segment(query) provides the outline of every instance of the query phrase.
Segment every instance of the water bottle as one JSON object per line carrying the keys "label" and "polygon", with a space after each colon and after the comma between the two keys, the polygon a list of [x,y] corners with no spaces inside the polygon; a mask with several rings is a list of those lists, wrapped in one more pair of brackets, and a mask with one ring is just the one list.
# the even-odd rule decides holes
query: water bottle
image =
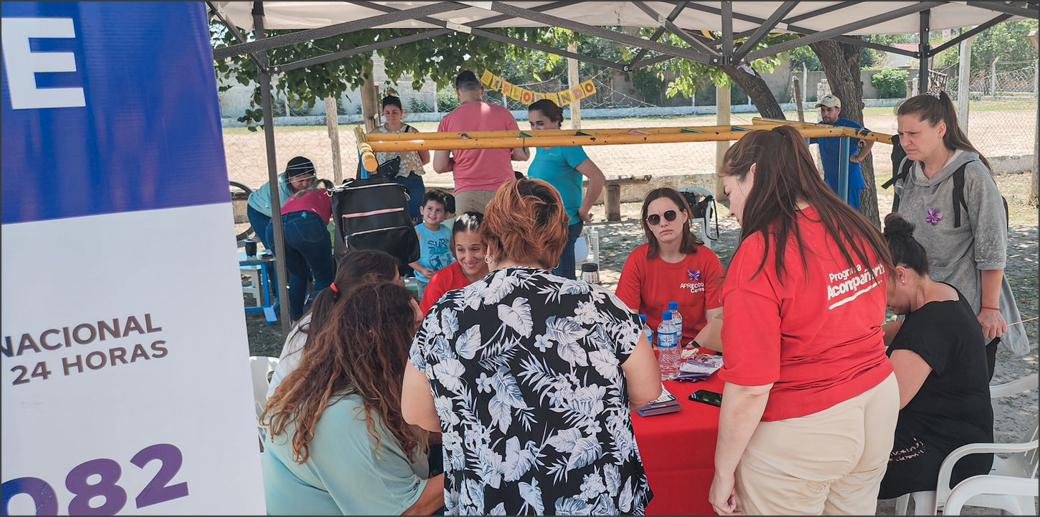
{"label": "water bottle", "polygon": [[679,306],[678,302],[674,301],[670,301],[668,304],[668,310],[672,315],[672,320],[673,324],[676,328],[679,336],[679,340],[682,341],[683,331],[683,321],[682,316],[679,310]]}
{"label": "water bottle", "polygon": [[647,323],[647,314],[639,314],[642,326],[642,330],[648,341],[652,349],[654,346],[654,332]]}
{"label": "water bottle", "polygon": [[681,356],[681,351],[678,345],[680,337],[672,320],[672,313],[669,311],[664,311],[662,315],[662,320],[658,328],[657,333],[659,356],[659,363],[662,381],[667,380],[674,380],[678,375],[679,364]]}

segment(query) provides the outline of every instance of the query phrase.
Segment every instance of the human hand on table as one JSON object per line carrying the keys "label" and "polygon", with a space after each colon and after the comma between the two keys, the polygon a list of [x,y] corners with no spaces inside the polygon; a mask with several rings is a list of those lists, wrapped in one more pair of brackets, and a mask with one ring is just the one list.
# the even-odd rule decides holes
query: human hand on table
{"label": "human hand on table", "polygon": [[742,505],[735,491],[735,481],[733,473],[724,476],[716,472],[709,492],[709,502],[717,514],[722,516],[731,515],[738,515],[742,513]]}

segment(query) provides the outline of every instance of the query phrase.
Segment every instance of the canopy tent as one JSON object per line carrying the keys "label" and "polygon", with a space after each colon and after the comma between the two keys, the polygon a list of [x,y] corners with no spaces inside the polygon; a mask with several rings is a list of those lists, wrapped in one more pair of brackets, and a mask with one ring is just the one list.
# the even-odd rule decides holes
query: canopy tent
{"label": "canopy tent", "polygon": [[[1014,17],[1038,18],[1038,0],[953,2],[925,1],[905,2],[855,1],[805,2],[798,0],[741,2],[645,1],[453,1],[439,2],[401,1],[298,2],[257,0],[253,2],[209,2],[213,13],[230,29],[240,43],[214,50],[214,60],[247,53],[259,64],[264,127],[272,129],[271,75],[329,62],[385,48],[422,41],[453,32],[462,32],[508,44],[517,45],[627,71],[678,57],[712,65],[735,65],[827,39],[919,58],[919,90],[927,90],[929,57],[991,26]],[[493,32],[488,28],[558,26],[639,49],[631,62],[615,63]],[[373,28],[412,28],[416,33],[299,61],[268,66],[266,50]],[[919,33],[917,52],[869,42],[858,37],[866,34]],[[929,31],[976,26],[935,48],[929,47]],[[269,181],[276,184],[278,171],[274,153],[273,131],[265,130]],[[798,34],[793,39],[758,49],[754,48],[771,32]],[[651,38],[643,38],[613,30],[608,27],[655,28]],[[675,34],[690,46],[684,48],[657,41],[666,31]],[[276,253],[283,257],[281,218],[274,217]],[[266,38],[266,29],[298,31]],[[281,200],[272,190],[273,211],[278,214]],[[282,303],[283,328],[287,330],[288,307]],[[253,30],[253,40],[249,42],[240,29]],[[283,262],[278,261],[279,278],[286,279]],[[280,296],[285,301],[285,281],[280,282]],[[717,37],[706,31],[721,33]]]}

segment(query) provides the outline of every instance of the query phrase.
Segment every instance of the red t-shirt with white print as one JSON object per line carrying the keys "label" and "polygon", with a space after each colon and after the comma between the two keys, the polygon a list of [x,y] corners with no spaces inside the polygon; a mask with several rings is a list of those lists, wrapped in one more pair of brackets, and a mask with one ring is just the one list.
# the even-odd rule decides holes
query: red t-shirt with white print
{"label": "red t-shirt with white print", "polygon": [[644,244],[634,249],[624,264],[615,294],[633,310],[647,315],[647,323],[655,332],[669,301],[677,301],[683,320],[683,335],[681,344],[685,344],[694,339],[706,323],[705,310],[722,307],[721,293],[724,271],[720,261],[713,251],[701,245],[694,254],[689,254],[679,263],[668,263],[659,257],[649,258],[649,244]]}
{"label": "red t-shirt with white print", "polygon": [[[800,250],[792,232],[786,247],[783,282],[778,279],[775,270],[775,241],[771,242],[767,253],[762,232],[749,236],[739,246],[730,264],[723,291],[724,309],[723,327],[724,365],[719,376],[727,382],[747,386],[773,384],[762,421],[775,421],[813,414],[859,395],[879,384],[893,371],[886,355],[881,326],[885,318],[887,277],[884,267],[866,244],[862,244],[870,263],[862,265],[850,249],[853,265],[849,265],[826,230],[814,208],[810,207],[800,211],[796,221],[805,245]],[[756,274],[764,257],[764,267]]]}

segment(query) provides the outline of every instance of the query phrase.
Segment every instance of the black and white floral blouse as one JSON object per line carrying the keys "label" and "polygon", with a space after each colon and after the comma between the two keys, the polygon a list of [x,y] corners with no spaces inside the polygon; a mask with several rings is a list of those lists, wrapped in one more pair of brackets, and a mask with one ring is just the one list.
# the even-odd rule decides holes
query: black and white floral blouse
{"label": "black and white floral blouse", "polygon": [[641,514],[652,497],[633,434],[622,363],[634,351],[640,331],[639,318],[611,293],[580,280],[569,280],[538,269],[513,268],[496,271],[465,288],[447,293],[429,312],[411,347],[410,360],[430,380],[443,434],[446,513],[455,515],[584,514]]}

